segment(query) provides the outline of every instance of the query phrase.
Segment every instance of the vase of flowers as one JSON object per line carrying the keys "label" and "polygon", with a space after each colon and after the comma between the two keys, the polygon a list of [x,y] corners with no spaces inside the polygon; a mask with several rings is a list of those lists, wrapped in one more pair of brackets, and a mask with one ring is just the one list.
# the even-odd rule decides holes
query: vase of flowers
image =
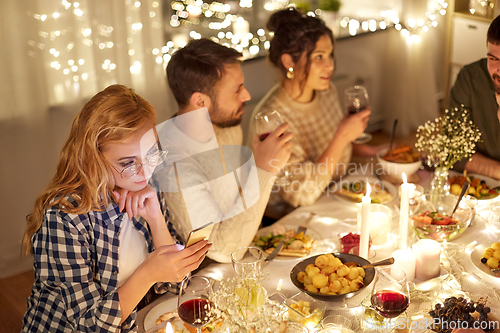
{"label": "vase of flowers", "polygon": [[480,141],[481,133],[471,120],[468,112],[462,104],[461,107],[450,110],[446,109],[443,116],[437,118],[433,121],[429,121],[417,128],[417,141],[415,146],[419,152],[426,156],[426,162],[429,167],[435,167],[434,178],[431,182],[431,194],[449,194],[450,187],[448,179],[448,171],[456,163],[461,160],[471,157],[476,151],[476,143]]}

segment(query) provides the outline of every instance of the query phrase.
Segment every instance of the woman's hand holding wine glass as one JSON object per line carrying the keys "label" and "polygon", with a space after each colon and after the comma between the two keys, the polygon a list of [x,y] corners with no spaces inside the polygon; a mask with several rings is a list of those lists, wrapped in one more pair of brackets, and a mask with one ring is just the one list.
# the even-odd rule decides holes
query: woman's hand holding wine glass
{"label": "woman's hand holding wine glass", "polygon": [[[345,107],[348,113],[352,115],[355,115],[365,110],[369,109],[369,101],[367,92],[365,87],[357,85],[346,89],[344,95],[344,101]],[[372,138],[372,135],[367,133],[362,133],[357,139],[353,141],[354,143],[361,144],[369,142]],[[366,128],[366,124],[364,129]]]}
{"label": "woman's hand holding wine glass", "polygon": [[177,309],[179,317],[187,324],[195,328],[200,333],[202,327],[210,321],[210,315],[212,304],[209,299],[212,294],[212,289],[210,280],[208,278],[200,276],[192,276],[183,280],[178,297],[178,309]]}

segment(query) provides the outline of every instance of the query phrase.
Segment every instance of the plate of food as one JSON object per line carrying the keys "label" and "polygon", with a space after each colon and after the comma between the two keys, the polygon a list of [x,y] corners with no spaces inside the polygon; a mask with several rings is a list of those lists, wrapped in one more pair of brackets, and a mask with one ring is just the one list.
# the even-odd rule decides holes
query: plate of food
{"label": "plate of food", "polygon": [[254,239],[254,245],[262,249],[267,253],[270,254],[281,240],[285,240],[285,243],[282,249],[274,260],[287,260],[308,255],[311,251],[313,243],[317,240],[321,239],[319,235],[308,227],[305,233],[297,233],[298,225],[293,225],[276,223],[272,225],[258,230]]}
{"label": "plate of food", "polygon": [[[146,331],[161,323],[166,321],[175,316],[175,319],[171,321],[172,326],[174,333],[195,333],[196,329],[184,323],[180,318],[177,313],[177,297],[166,300],[158,304],[149,311],[146,315],[144,321],[144,330]],[[210,322],[201,329],[203,333],[208,333],[213,331],[216,326],[221,324],[218,322]],[[166,331],[165,327],[157,331],[160,333],[165,333]]]}
{"label": "plate of food", "polygon": [[[500,260],[500,241],[495,243],[487,244],[480,244],[476,246],[470,255],[471,260],[474,266],[486,274],[500,278],[499,262]],[[493,270],[499,270],[496,275]]]}
{"label": "plate of food", "polygon": [[[175,321],[175,326],[180,326],[176,323],[179,322],[182,327],[182,322],[177,315],[176,308],[177,310],[177,298],[172,298],[160,303],[151,309],[146,315],[144,321],[144,330],[146,331],[150,329],[161,322],[162,322],[175,315],[176,319],[172,323],[173,327]],[[188,331],[184,331],[187,333]]]}
{"label": "plate of food", "polygon": [[371,191],[370,196],[373,203],[386,204],[392,202],[397,197],[398,193],[396,187],[389,182],[372,177],[362,176],[348,176],[336,182],[335,186],[336,186],[335,192],[338,194],[337,198],[342,201],[348,203],[360,203],[364,195],[365,197],[367,188],[366,183],[369,182]]}
{"label": "plate of food", "polygon": [[331,253],[313,256],[306,259],[295,265],[290,274],[291,281],[298,289],[317,299],[325,301],[335,301],[352,297],[368,286],[373,280],[375,276],[375,271],[373,267],[363,268],[359,266],[370,265],[370,262],[363,258],[352,254],[336,253]]}
{"label": "plate of food", "polygon": [[450,192],[455,195],[459,195],[461,191],[461,188],[466,179],[469,181],[470,185],[467,194],[476,198],[477,198],[478,202],[491,202],[500,199],[500,182],[492,178],[485,176],[471,173],[467,174],[464,170],[464,174],[456,172],[450,172],[449,180],[450,184]]}
{"label": "plate of food", "polygon": [[440,297],[441,299],[436,302],[431,307],[424,317],[430,325],[428,326],[421,326],[415,325],[415,327],[427,327],[436,332],[451,332],[452,328],[481,328],[486,332],[490,332],[495,333],[500,331],[500,324],[498,321],[498,309],[495,303],[490,300],[486,297],[474,298],[470,298],[466,295],[457,294],[455,295],[451,294],[444,297]]}

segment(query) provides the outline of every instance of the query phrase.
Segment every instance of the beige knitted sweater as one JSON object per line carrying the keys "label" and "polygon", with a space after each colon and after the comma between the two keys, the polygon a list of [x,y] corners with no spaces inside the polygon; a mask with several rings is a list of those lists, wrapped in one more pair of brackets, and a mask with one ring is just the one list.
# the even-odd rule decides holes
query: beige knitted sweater
{"label": "beige knitted sweater", "polygon": [[[177,127],[174,122],[170,122],[167,130],[168,140],[160,138],[162,146],[169,150],[166,162],[161,170],[153,176],[165,195],[170,214],[170,220],[179,238],[185,242],[190,231],[208,222],[216,222],[210,238],[213,245],[208,254],[211,259],[220,262],[231,262],[230,255],[237,248],[250,245],[260,225],[276,175],[254,166],[251,150],[242,145],[242,126],[216,129],[214,138],[207,142],[197,142]],[[251,192],[250,188],[259,189],[260,193]]]}
{"label": "beige knitted sweater", "polygon": [[325,166],[316,162],[322,155],[330,143],[344,115],[339,103],[336,87],[331,83],[329,89],[322,91],[316,91],[313,100],[308,103],[300,103],[293,100],[280,85],[275,86],[256,107],[252,114],[247,142],[251,148],[252,138],[255,134],[255,123],[254,116],[259,112],[267,110],[276,110],[281,114],[283,121],[289,123],[290,126],[288,130],[294,134],[291,144],[292,154],[288,162],[291,166],[290,170],[294,180],[290,185],[273,188],[269,202],[270,207],[285,202],[295,207],[313,204],[321,195],[332,179],[337,179],[344,174],[350,160],[353,148],[350,144],[345,148],[337,165],[336,172],[332,178],[326,171]]}

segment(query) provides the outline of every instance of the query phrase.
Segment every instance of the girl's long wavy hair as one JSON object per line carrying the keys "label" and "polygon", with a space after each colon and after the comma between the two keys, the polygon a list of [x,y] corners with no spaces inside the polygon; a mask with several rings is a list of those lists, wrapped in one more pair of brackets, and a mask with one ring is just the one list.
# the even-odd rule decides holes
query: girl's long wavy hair
{"label": "girl's long wavy hair", "polygon": [[113,174],[111,168],[104,158],[100,150],[103,145],[113,142],[126,142],[129,137],[146,123],[156,124],[156,112],[150,104],[131,89],[121,85],[111,85],[91,98],[77,115],[72,125],[69,137],[61,152],[56,172],[48,186],[36,200],[33,212],[27,216],[27,224],[22,241],[24,255],[32,254],[32,237],[41,227],[44,217],[44,211],[51,206],[56,206],[64,212],[75,214],[86,214],[91,210],[102,211],[107,207],[112,199],[112,191],[115,185]]}

